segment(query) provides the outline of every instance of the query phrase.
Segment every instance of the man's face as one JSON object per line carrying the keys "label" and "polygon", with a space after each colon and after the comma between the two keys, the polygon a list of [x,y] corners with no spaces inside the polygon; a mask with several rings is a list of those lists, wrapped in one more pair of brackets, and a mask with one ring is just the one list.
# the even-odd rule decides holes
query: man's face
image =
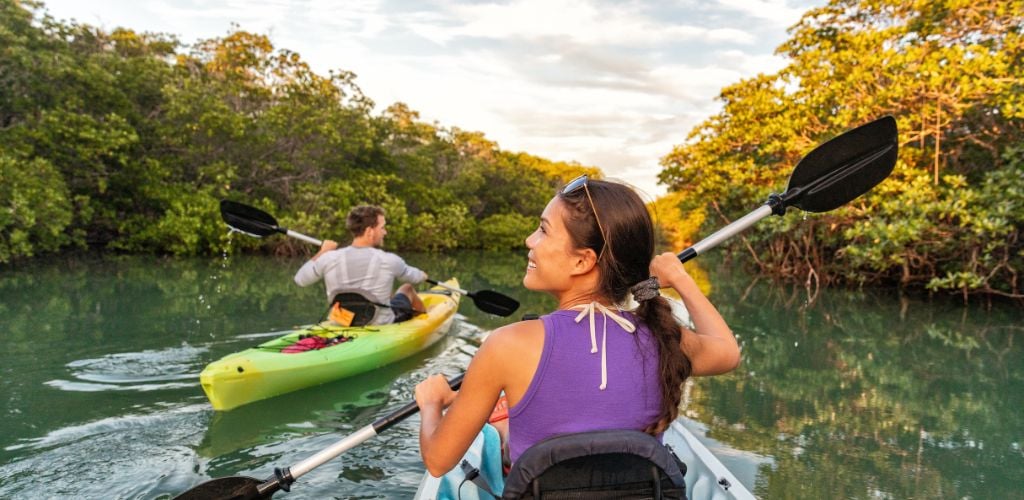
{"label": "man's face", "polygon": [[377,224],[373,227],[369,228],[368,231],[370,233],[372,245],[378,248],[382,247],[383,240],[387,233],[385,226],[386,222],[385,216],[379,214]]}

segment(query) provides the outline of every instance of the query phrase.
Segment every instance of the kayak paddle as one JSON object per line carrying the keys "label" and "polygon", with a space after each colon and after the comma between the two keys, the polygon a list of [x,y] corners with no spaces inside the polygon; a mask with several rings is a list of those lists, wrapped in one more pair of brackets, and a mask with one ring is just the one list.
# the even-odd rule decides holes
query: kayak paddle
{"label": "kayak paddle", "polygon": [[[322,244],[321,240],[279,226],[275,218],[266,212],[251,206],[228,200],[221,200],[220,205],[221,215],[226,224],[234,231],[240,232],[258,238],[280,233],[318,246]],[[470,292],[428,279],[429,283],[458,292],[471,298],[476,306],[485,312],[504,317],[511,315],[519,308],[519,302],[513,298],[495,291],[483,290],[476,292]]]}
{"label": "kayak paddle", "polygon": [[678,254],[680,261],[685,262],[717,245],[771,214],[784,215],[788,207],[795,207],[808,212],[816,213],[827,212],[843,205],[872,189],[891,173],[895,165],[898,149],[898,138],[896,122],[892,116],[886,116],[841,134],[815,148],[798,163],[790,177],[786,191],[782,194],[771,194],[764,205],[731,223]]}
{"label": "kayak paddle", "polygon": [[322,241],[279,226],[275,218],[268,213],[251,206],[223,199],[220,203],[220,210],[223,220],[232,230],[259,238],[279,233],[319,246]]}
{"label": "kayak paddle", "polygon": [[428,283],[453,291],[457,292],[463,295],[470,297],[479,308],[487,312],[504,317],[511,316],[519,307],[519,302],[508,296],[489,290],[483,290],[476,292],[471,292],[461,289],[453,287],[444,283],[429,279],[426,279]]}
{"label": "kayak paddle", "polygon": [[[419,409],[414,400],[395,411],[354,432],[325,449],[291,467],[273,469],[275,474],[262,481],[246,476],[234,476],[209,480],[194,487],[175,497],[175,500],[194,500],[233,499],[244,500],[269,498],[279,490],[290,491],[291,484],[301,476],[352,448],[374,437],[392,426],[417,413]],[[449,384],[452,390],[459,390],[465,373],[450,379]]]}

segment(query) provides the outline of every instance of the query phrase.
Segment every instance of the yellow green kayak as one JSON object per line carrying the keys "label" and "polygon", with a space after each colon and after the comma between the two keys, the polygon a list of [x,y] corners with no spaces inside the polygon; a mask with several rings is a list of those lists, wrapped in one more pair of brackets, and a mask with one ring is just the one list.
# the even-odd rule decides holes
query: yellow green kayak
{"label": "yellow green kayak", "polygon": [[[460,294],[449,288],[458,288],[458,281],[453,278],[444,283],[448,289],[438,286],[420,294],[427,312],[402,323],[356,327],[343,327],[324,324],[314,325],[290,332],[283,336],[243,351],[226,356],[208,365],[200,374],[200,381],[203,389],[215,410],[229,410],[245,404],[369,371],[420,352],[435,343],[445,335],[453,320],[459,304]],[[311,336],[345,341],[317,349],[300,352],[281,352],[303,339]]]}

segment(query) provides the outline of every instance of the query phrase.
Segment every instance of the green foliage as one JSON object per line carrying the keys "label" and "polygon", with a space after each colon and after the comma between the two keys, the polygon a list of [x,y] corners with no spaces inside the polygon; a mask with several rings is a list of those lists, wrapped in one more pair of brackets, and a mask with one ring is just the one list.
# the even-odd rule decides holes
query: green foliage
{"label": "green foliage", "polygon": [[[1017,283],[1019,270],[1024,268],[1024,248],[1021,244],[1021,229],[1024,225],[1024,164],[1015,148],[1008,153],[1006,167],[984,173],[978,182],[970,183],[963,175],[946,175],[938,186],[932,184],[926,173],[912,176],[901,175],[887,183],[874,204],[873,216],[860,221],[843,233],[850,243],[843,256],[857,268],[880,274],[899,272],[898,280],[905,283],[927,279],[927,289],[959,291],[966,294],[974,291],[1001,294],[1000,285]],[[928,272],[922,276],[915,275],[920,268]],[[850,279],[859,278],[851,272]]]}
{"label": "green foliage", "polygon": [[[478,248],[477,221],[502,214],[508,222],[537,215],[560,183],[582,170],[597,174],[596,169],[503,151],[481,133],[423,123],[416,112],[399,102],[373,117],[374,104],[359,88],[351,71],[316,75],[296,52],[275,48],[268,37],[240,30],[184,47],[173,36],[118,29],[109,33],[87,25],[55,21],[35,2],[0,0],[0,151],[4,151],[4,176],[18,175],[6,188],[17,196],[53,196],[48,211],[20,206],[5,221],[0,263],[73,245],[129,252],[151,252],[184,255],[258,249],[286,255],[310,250],[303,244],[283,238],[255,240],[229,236],[216,207],[223,197],[257,205],[275,215],[283,225],[325,238],[347,241],[344,218],[354,204],[379,204],[388,211],[389,247],[404,249]],[[489,234],[487,244],[507,245],[513,235]],[[35,158],[40,168],[22,168],[21,158]]]}
{"label": "green foliage", "polygon": [[168,207],[160,218],[144,226],[140,232],[129,240],[141,248],[157,247],[178,255],[193,255],[201,253],[211,253],[224,249],[229,235],[221,224],[212,224],[209,220],[209,214],[219,212],[219,197],[211,195],[208,189],[196,192],[182,190],[168,201]]}
{"label": "green foliage", "polygon": [[55,250],[69,241],[65,231],[72,218],[72,206],[67,189],[59,173],[47,160],[39,158],[32,160],[18,160],[0,152],[0,262]]}
{"label": "green foliage", "polygon": [[482,249],[489,250],[502,250],[519,249],[524,247],[524,240],[536,227],[539,219],[535,217],[529,217],[514,213],[509,214],[496,214],[485,218],[480,221],[477,228],[477,242]]}
{"label": "green foliage", "polygon": [[457,248],[475,231],[475,222],[469,215],[465,206],[457,204],[440,207],[434,212],[426,212],[410,217],[410,228],[407,234],[419,248],[430,251],[447,250]]}
{"label": "green foliage", "polygon": [[744,80],[722,91],[723,111],[692,130],[688,140],[662,159],[661,181],[684,198],[678,205],[685,211],[709,207],[709,221],[738,217],[763,201],[770,192],[781,192],[792,168],[811,148],[848,129],[889,113],[896,117],[900,132],[900,154],[896,173],[869,194],[836,211],[819,216],[789,215],[746,234],[752,261],[764,272],[797,280],[817,279],[821,282],[897,283],[903,286],[1024,297],[1021,287],[1020,193],[1024,188],[1018,151],[1024,140],[1021,99],[1024,76],[1024,2],[989,0],[967,4],[956,1],[912,3],[894,1],[832,0],[827,6],[810,10],[790,31],[791,38],[777,50],[790,61],[781,72]]}

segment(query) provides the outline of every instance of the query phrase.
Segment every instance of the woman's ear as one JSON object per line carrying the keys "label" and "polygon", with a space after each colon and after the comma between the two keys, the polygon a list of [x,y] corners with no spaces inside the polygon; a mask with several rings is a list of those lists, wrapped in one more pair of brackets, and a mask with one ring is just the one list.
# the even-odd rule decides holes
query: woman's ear
{"label": "woman's ear", "polygon": [[584,249],[574,250],[572,254],[573,259],[571,264],[570,275],[580,275],[588,273],[596,267],[598,255],[591,248],[586,248]]}

